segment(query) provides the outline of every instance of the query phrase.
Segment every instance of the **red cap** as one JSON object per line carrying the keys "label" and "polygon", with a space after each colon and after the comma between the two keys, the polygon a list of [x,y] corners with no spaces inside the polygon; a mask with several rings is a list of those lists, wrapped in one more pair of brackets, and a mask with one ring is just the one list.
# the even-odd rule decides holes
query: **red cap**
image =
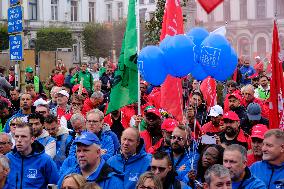
{"label": "red cap", "polygon": [[237,93],[233,93],[231,94],[230,94],[228,98],[233,97],[234,97],[240,101],[242,100],[242,97]]}
{"label": "red cap", "polygon": [[240,121],[240,120],[238,116],[235,112],[231,111],[226,112],[223,116],[223,119],[227,119],[235,121]]}
{"label": "red cap", "polygon": [[152,113],[158,116],[159,117],[161,117],[161,114],[159,110],[155,108],[149,108],[148,110],[147,108],[146,115],[148,113]]}
{"label": "red cap", "polygon": [[[80,84],[75,84],[77,85],[74,85],[72,89],[72,93],[75,93],[78,89],[79,91]],[[82,93],[87,94],[88,94],[87,90],[83,87],[82,89]]]}
{"label": "red cap", "polygon": [[253,125],[252,131],[251,138],[255,138],[264,139],[264,135],[268,130],[267,126],[262,124],[258,124],[254,126]]}
{"label": "red cap", "polygon": [[164,120],[161,126],[161,129],[164,130],[165,130],[169,132],[173,132],[174,128],[178,126],[179,122],[174,119],[170,118],[168,118]]}

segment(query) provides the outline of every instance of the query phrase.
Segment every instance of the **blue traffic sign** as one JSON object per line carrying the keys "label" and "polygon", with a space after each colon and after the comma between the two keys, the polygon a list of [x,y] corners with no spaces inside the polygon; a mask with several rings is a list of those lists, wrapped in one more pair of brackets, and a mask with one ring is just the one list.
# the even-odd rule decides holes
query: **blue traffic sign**
{"label": "blue traffic sign", "polygon": [[22,35],[20,34],[16,35],[13,35],[9,36],[9,40],[10,60],[12,61],[22,61],[23,59],[23,52]]}
{"label": "blue traffic sign", "polygon": [[23,15],[22,6],[14,6],[16,7],[12,7],[8,8],[8,33],[12,33],[21,32],[23,31]]}
{"label": "blue traffic sign", "polygon": [[10,0],[10,6],[20,3],[20,0]]}

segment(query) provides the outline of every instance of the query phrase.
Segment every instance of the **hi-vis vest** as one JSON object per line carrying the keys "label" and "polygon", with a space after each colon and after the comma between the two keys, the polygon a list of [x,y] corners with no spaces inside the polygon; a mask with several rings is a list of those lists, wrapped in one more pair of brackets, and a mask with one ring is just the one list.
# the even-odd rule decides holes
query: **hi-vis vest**
{"label": "hi-vis vest", "polygon": [[36,93],[39,93],[39,83],[40,81],[38,76],[34,76],[34,88]]}

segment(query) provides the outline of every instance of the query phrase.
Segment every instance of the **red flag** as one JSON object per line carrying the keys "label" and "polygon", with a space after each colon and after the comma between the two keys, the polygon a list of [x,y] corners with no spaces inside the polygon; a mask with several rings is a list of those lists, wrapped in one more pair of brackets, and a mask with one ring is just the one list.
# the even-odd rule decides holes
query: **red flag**
{"label": "red flag", "polygon": [[223,2],[223,0],[198,0],[198,1],[203,8],[208,14],[216,8],[219,4]]}
{"label": "red flag", "polygon": [[202,81],[201,86],[200,84],[200,89],[203,95],[204,99],[205,100],[208,107],[209,108],[214,106],[215,104],[216,106],[217,101],[216,84],[216,83],[215,79],[214,79],[209,76],[210,77],[208,77]]}
{"label": "red flag", "polygon": [[269,116],[270,128],[279,128],[284,129],[283,106],[283,89],[284,91],[283,74],[282,65],[279,59],[280,46],[279,44],[278,31],[277,26],[275,21],[274,20],[273,37],[272,50],[271,61],[272,71],[272,75],[270,83],[270,109]]}
{"label": "red flag", "polygon": [[[161,107],[163,108],[174,116],[177,120],[181,122],[183,117],[182,112],[183,114],[183,109],[182,84],[181,79],[173,77],[169,75],[168,75],[164,83],[162,84],[161,89]],[[162,41],[167,35],[171,36],[184,33],[183,30],[183,20],[182,11],[179,0],[167,0],[166,3],[165,8],[160,39]]]}

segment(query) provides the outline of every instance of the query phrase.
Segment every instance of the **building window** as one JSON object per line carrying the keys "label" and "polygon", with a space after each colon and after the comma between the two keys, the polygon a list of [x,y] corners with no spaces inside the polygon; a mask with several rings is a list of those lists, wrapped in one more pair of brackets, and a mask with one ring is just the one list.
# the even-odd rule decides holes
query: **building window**
{"label": "building window", "polygon": [[108,22],[112,22],[112,4],[106,4],[106,12],[107,16],[106,14],[107,20]]}
{"label": "building window", "polygon": [[29,0],[28,5],[29,9],[28,7],[29,19],[32,20],[37,20],[37,0]]}
{"label": "building window", "polygon": [[240,0],[240,20],[246,20],[247,18],[247,0]]}
{"label": "building window", "polygon": [[231,20],[230,9],[230,1],[229,0],[225,0],[224,3],[224,20],[226,21],[230,21]]}
{"label": "building window", "polygon": [[277,15],[278,16],[279,16],[283,17],[284,15],[284,1],[282,0],[276,0],[275,7],[277,8],[275,8]]}
{"label": "building window", "polygon": [[123,4],[124,3],[120,2],[118,4],[118,20],[122,20],[123,18]]}
{"label": "building window", "polygon": [[78,1],[71,1],[71,21],[74,21],[72,22],[77,21],[78,21]]}
{"label": "building window", "polygon": [[89,22],[95,22],[95,4],[96,6],[95,2],[89,2]]}
{"label": "building window", "polygon": [[51,20],[58,20],[58,0],[51,0]]}
{"label": "building window", "polygon": [[149,0],[150,5],[151,4],[154,4],[155,2],[155,0]]}
{"label": "building window", "polygon": [[243,37],[239,39],[238,44],[238,55],[241,56],[249,56],[251,55],[250,48],[251,48],[250,46],[250,42],[248,38],[244,37]]}
{"label": "building window", "polygon": [[266,16],[266,7],[265,0],[256,0],[256,17],[257,19],[261,18],[265,18]]}

